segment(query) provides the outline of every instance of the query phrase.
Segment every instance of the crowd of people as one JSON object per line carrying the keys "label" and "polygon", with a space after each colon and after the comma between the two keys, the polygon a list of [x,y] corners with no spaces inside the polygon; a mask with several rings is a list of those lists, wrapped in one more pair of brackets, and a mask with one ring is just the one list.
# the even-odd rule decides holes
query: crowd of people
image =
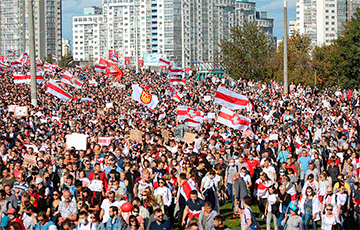
{"label": "crowd of people", "polygon": [[[46,230],[63,229],[94,230],[170,230],[174,229],[203,230],[229,230],[225,220],[235,220],[240,225],[230,229],[254,230],[266,225],[266,229],[286,230],[309,229],[360,229],[359,131],[360,91],[335,91],[291,84],[289,88],[289,95],[285,96],[281,84],[274,82],[269,83],[241,80],[235,81],[229,78],[186,76],[186,84],[176,87],[183,96],[180,102],[173,100],[169,95],[169,79],[165,74],[145,69],[138,73],[128,70],[119,81],[113,77],[95,72],[94,68],[66,69],[85,82],[81,88],[74,88],[65,84],[60,84],[62,88],[73,95],[72,101],[64,101],[46,92],[45,83],[51,79],[59,81],[65,69],[57,68],[54,73],[44,72],[45,82],[38,84],[37,92],[38,106],[31,106],[29,84],[14,84],[13,77],[15,70],[8,70],[1,74],[0,124],[1,188],[0,192],[1,228],[6,229]],[[210,113],[218,115],[221,106],[204,97],[214,95],[219,85],[248,97],[250,101],[246,108],[235,112],[252,120],[247,130],[235,130],[219,123]],[[189,143],[179,139],[176,128],[185,122],[177,120],[177,105],[185,105],[204,112],[204,120],[201,126],[188,128],[195,136],[195,140]],[[132,84],[136,84],[159,98],[159,103],[154,110],[131,99]],[[75,133],[87,135],[85,151],[67,145],[66,136]],[[29,107],[26,115],[18,116],[11,109],[12,105]],[[233,209],[231,216],[223,214],[219,207],[227,203]],[[131,130],[142,130],[141,140],[130,137]],[[109,144],[99,143],[99,137],[112,137]],[[28,161],[29,156],[35,156],[36,162]],[[94,101],[82,101],[78,98],[90,98]],[[99,84],[95,85],[88,84],[90,80]],[[105,108],[107,103],[112,103],[111,107]]]}

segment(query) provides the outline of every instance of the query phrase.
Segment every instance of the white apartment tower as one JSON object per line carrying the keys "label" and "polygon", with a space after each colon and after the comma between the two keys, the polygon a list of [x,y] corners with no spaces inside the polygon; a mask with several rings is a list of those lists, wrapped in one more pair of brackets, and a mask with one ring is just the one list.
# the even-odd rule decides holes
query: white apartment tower
{"label": "white apartment tower", "polygon": [[343,24],[347,22],[356,11],[359,6],[359,0],[298,0],[296,4],[297,10],[296,16],[297,30],[299,33],[309,37],[311,40],[312,47],[318,46],[327,45],[331,44],[333,40],[337,38],[338,34],[343,28]]}
{"label": "white apartment tower", "polygon": [[107,51],[106,43],[107,39],[106,38],[107,34],[104,21],[104,17],[100,14],[98,15],[91,15],[73,16],[73,57],[75,61],[87,61],[92,64],[101,57],[106,57],[106,49]]}
{"label": "white apartment tower", "polygon": [[[272,38],[273,34],[273,19],[267,19],[266,12],[256,12],[255,7],[255,2],[250,2],[246,0],[134,0],[102,0],[102,15],[98,17],[104,19],[102,20],[106,35],[104,39],[105,49],[105,53],[101,56],[107,59],[109,50],[113,50],[119,53],[119,62],[122,66],[126,57],[130,57],[130,64],[135,65],[137,53],[140,60],[146,54],[163,54],[179,65],[182,65],[183,49],[184,51],[184,61],[185,67],[192,67],[195,62],[214,62],[220,49],[218,45],[222,38],[227,38],[230,33],[230,28],[238,24],[242,24],[245,20],[257,21],[259,26]],[[82,57],[75,49],[77,44],[73,43],[73,48],[75,60],[87,60],[84,51]],[[75,26],[80,26],[77,18],[86,16],[73,16],[73,35],[80,32]]]}
{"label": "white apartment tower", "polygon": [[[0,0],[0,55],[7,55],[10,59],[15,58],[25,52],[29,52],[29,38],[28,15],[28,0]],[[34,4],[34,15],[35,37],[35,41],[36,45],[35,50],[38,57],[43,60],[49,54],[54,54],[60,57],[62,53],[62,23],[61,0],[33,0]],[[16,57],[7,54],[9,50],[16,50]]]}

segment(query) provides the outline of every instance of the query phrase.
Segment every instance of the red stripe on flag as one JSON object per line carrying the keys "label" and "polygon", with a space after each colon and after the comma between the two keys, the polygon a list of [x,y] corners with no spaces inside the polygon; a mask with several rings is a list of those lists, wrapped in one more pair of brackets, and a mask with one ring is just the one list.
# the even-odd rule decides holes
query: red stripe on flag
{"label": "red stripe on flag", "polygon": [[233,97],[230,96],[222,93],[218,91],[217,90],[215,97],[216,98],[218,98],[228,102],[234,104],[242,106],[246,106],[247,105],[249,101],[247,100],[245,100]]}
{"label": "red stripe on flag", "polygon": [[69,98],[72,98],[72,96],[71,96],[63,90],[62,89],[55,86],[54,85],[49,83],[48,86],[48,88],[50,88],[59,93]]}

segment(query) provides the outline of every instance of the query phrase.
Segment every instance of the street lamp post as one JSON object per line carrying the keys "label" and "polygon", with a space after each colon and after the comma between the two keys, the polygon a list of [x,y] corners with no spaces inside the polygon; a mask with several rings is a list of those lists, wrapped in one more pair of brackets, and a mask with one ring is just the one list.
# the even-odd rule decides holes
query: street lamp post
{"label": "street lamp post", "polygon": [[283,41],[284,45],[284,94],[287,95],[288,95],[288,58],[287,41],[287,0],[284,0],[284,43]]}
{"label": "street lamp post", "polygon": [[33,0],[29,0],[31,1],[28,1],[29,7],[29,39],[30,45],[29,43],[30,59],[30,64],[31,84],[31,103],[33,106],[37,106],[37,90],[36,73],[35,54],[35,45],[34,26],[33,6]]}

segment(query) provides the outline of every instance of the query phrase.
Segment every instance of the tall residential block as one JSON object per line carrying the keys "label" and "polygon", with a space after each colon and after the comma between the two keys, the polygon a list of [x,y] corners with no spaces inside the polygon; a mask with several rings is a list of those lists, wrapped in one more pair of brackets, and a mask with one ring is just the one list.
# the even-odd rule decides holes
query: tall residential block
{"label": "tall residential block", "polygon": [[[25,52],[29,52],[29,41],[28,6],[29,0],[0,0],[0,55],[8,55],[10,59],[15,58]],[[34,4],[34,11],[35,41],[36,45],[35,50],[37,56],[43,60],[49,54],[54,54],[61,57],[62,51],[62,9],[61,0],[33,0]],[[8,54],[8,50],[16,50],[16,54],[15,56]]]}
{"label": "tall residential block", "polygon": [[318,46],[327,45],[331,44],[333,40],[337,38],[339,33],[343,28],[344,23],[347,23],[360,5],[360,0],[297,0],[296,7],[297,7],[296,18],[296,26],[299,33],[309,37],[311,40],[312,47]]}
{"label": "tall residential block", "polygon": [[[102,41],[104,50],[97,54],[107,59],[109,50],[119,53],[119,60],[120,64],[124,64],[125,57],[129,57],[131,66],[136,63],[136,53],[141,60],[145,54],[156,54],[163,55],[169,58],[179,65],[183,64],[183,55],[185,67],[191,67],[194,62],[214,62],[220,49],[218,45],[222,38],[228,38],[230,34],[230,28],[238,24],[242,25],[245,20],[256,21],[261,28],[266,32],[271,40],[273,36],[273,19],[268,19],[266,12],[257,12],[255,8],[255,2],[250,2],[246,0],[152,0],[103,0],[100,18],[102,18],[101,25],[104,29],[106,35]],[[80,35],[84,45],[85,41],[85,36],[79,34],[80,28],[84,26],[79,24],[79,17],[90,19],[93,15],[73,16],[73,34],[74,38],[73,51],[75,60],[80,61],[87,61],[85,47],[82,51],[76,50],[76,41],[80,42]]]}

